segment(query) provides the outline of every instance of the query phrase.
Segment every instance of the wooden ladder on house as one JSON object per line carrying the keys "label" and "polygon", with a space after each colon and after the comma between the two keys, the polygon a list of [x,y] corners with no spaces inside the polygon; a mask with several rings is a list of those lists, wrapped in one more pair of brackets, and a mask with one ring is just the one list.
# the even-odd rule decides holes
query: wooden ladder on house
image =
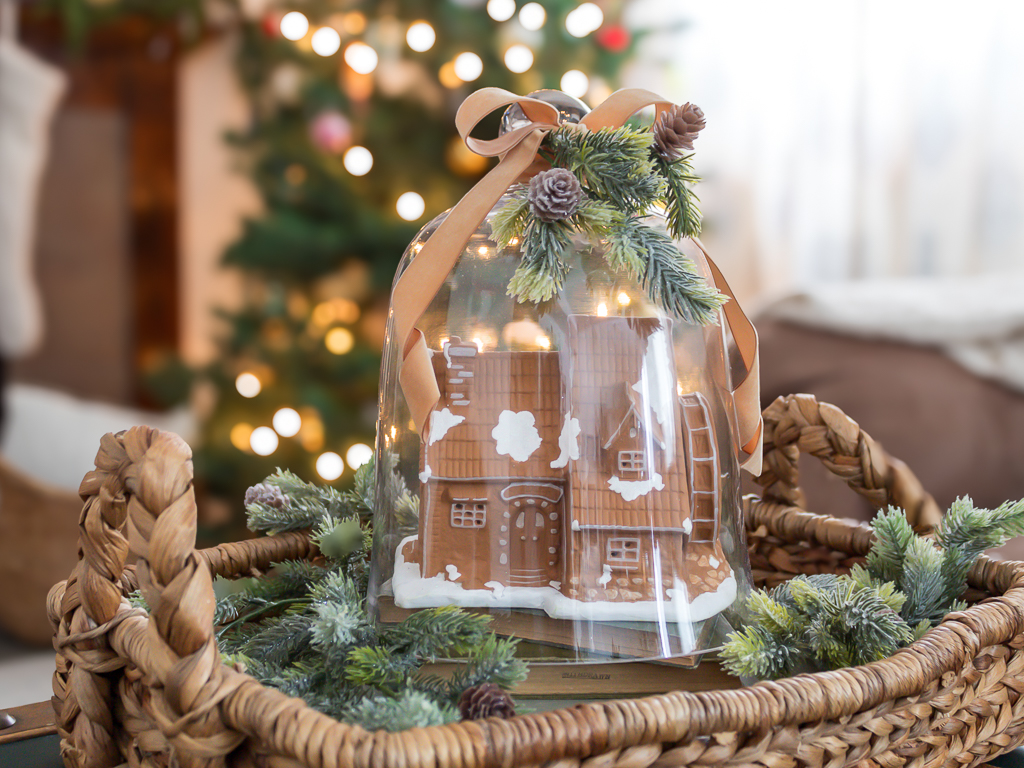
{"label": "wooden ladder on house", "polygon": [[692,528],[689,541],[710,543],[717,539],[720,507],[720,465],[710,411],[707,401],[701,393],[688,393],[680,396],[684,421],[690,488],[691,516]]}

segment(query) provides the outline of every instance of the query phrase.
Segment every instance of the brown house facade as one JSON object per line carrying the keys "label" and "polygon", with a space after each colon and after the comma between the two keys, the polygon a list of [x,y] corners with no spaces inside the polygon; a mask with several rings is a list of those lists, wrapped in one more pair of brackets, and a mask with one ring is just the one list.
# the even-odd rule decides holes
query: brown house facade
{"label": "brown house facade", "polygon": [[419,532],[400,545],[393,582],[396,603],[406,608],[445,604],[542,608],[554,617],[646,618],[662,600],[684,605],[694,621],[715,614],[733,601],[736,583],[720,547],[718,533],[720,468],[710,409],[701,393],[678,394],[670,326],[664,319],[570,316],[566,347],[561,351],[480,351],[475,344],[453,339],[433,358],[441,397],[425,429],[422,442]]}

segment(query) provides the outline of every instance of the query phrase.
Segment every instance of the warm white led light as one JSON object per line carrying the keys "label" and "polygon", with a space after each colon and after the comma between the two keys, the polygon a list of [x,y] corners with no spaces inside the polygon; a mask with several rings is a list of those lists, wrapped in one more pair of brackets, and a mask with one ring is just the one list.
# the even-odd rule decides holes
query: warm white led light
{"label": "warm white led light", "polygon": [[608,316],[608,309],[606,303],[602,302],[598,304],[597,311],[597,316],[604,317]]}
{"label": "warm white led light", "polygon": [[296,41],[301,39],[307,34],[309,27],[309,22],[305,15],[297,11],[292,11],[283,16],[280,23],[280,29],[282,36],[289,40]]}
{"label": "warm white led light", "polygon": [[488,15],[494,20],[500,22],[506,21],[514,15],[516,10],[516,4],[515,0],[489,0],[486,7]]}
{"label": "warm white led light", "polygon": [[346,461],[351,468],[355,470],[369,462],[373,457],[373,451],[368,445],[357,443],[350,447],[346,453]]}
{"label": "warm white led light", "polygon": [[412,50],[419,52],[424,52],[430,49],[434,44],[436,40],[436,35],[432,26],[428,23],[424,21],[419,21],[412,24],[407,31],[406,38],[407,43]]}
{"label": "warm white led light", "polygon": [[236,389],[243,397],[250,398],[256,397],[260,392],[262,388],[260,380],[253,374],[248,372],[244,372],[237,377],[235,381]]}
{"label": "warm white led light", "polygon": [[618,303],[622,306],[628,306],[631,302],[631,298],[627,293],[623,291],[618,294],[617,299]]}
{"label": "warm white led light", "polygon": [[509,47],[505,53],[504,58],[504,62],[507,68],[514,73],[523,73],[530,69],[534,61],[534,56],[532,51],[527,46],[520,44],[516,44]]}
{"label": "warm white led light", "polygon": [[302,423],[300,414],[295,410],[289,407],[285,407],[278,410],[274,415],[272,421],[273,427],[276,432],[283,437],[291,437],[295,435],[300,431]]}
{"label": "warm white led light", "polygon": [[265,426],[255,428],[250,436],[250,446],[255,454],[262,456],[270,456],[277,448],[279,443],[278,436],[272,428]]}
{"label": "warm white led light", "polygon": [[331,452],[325,452],[318,457],[316,463],[316,470],[322,479],[329,481],[333,481],[339,478],[342,474],[344,470],[344,463],[341,457],[337,453]]}
{"label": "warm white led light", "polygon": [[332,56],[340,49],[341,43],[341,38],[338,32],[332,27],[326,26],[317,30],[313,35],[311,39],[311,45],[314,52],[321,56],[326,57]]}
{"label": "warm white led light", "polygon": [[416,192],[406,192],[399,197],[396,204],[396,209],[400,217],[408,221],[414,221],[420,218],[423,214],[425,210],[425,203],[423,198]]}
{"label": "warm white led light", "polygon": [[532,31],[539,30],[544,24],[546,20],[546,13],[543,7],[539,3],[531,2],[523,6],[519,13],[519,21],[523,28]]}
{"label": "warm white led light", "polygon": [[579,70],[570,70],[563,75],[560,82],[561,90],[567,94],[576,98],[580,98],[584,96],[589,88],[589,79],[586,74]]}
{"label": "warm white led light", "polygon": [[367,148],[360,146],[354,146],[345,152],[343,159],[343,163],[346,170],[351,174],[355,176],[361,176],[365,175],[372,169],[373,163],[373,156]]}
{"label": "warm white led light", "polygon": [[454,72],[463,82],[470,82],[477,79],[482,74],[483,68],[483,62],[477,54],[470,52],[463,52],[454,59]]}
{"label": "warm white led light", "polygon": [[587,2],[582,4],[568,14],[566,20],[566,28],[570,35],[579,38],[584,37],[597,30],[602,24],[604,19],[602,10],[595,3]]}
{"label": "warm white led light", "polygon": [[373,48],[366,44],[361,42],[352,42],[345,50],[344,57],[345,61],[351,69],[360,74],[368,74],[372,72],[376,69],[378,62],[378,57],[377,53]]}

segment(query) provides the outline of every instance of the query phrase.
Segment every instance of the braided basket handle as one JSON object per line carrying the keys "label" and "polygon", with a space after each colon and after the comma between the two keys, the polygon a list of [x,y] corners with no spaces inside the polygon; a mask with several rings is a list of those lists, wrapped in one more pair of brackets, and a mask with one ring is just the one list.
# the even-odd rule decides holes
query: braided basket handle
{"label": "braided basket handle", "polygon": [[115,679],[110,674],[126,664],[110,647],[108,633],[134,614],[124,598],[135,582],[124,573],[129,550],[139,557],[134,573],[148,606],[152,645],[148,650],[160,680],[159,695],[151,695],[146,709],[173,745],[183,748],[178,757],[181,766],[217,765],[244,737],[225,730],[215,705],[232,687],[221,683],[223,669],[213,632],[215,603],[210,566],[195,548],[197,519],[190,448],[178,435],[146,427],[137,427],[102,439],[94,470],[86,475],[79,490],[85,504],[80,520],[80,561],[69,580],[51,590],[50,609],[59,656],[55,684],[58,727],[69,754],[91,755],[91,768],[104,768],[118,764]]}
{"label": "braided basket handle", "polygon": [[829,471],[843,479],[856,492],[867,499],[876,509],[891,504],[902,508],[915,529],[926,533],[941,521],[942,511],[908,467],[890,455],[839,408],[807,394],[798,394],[777,398],[764,412],[764,461],[762,474],[754,481],[763,487],[763,499],[805,509],[805,497],[799,486],[798,458],[801,451],[818,457]]}

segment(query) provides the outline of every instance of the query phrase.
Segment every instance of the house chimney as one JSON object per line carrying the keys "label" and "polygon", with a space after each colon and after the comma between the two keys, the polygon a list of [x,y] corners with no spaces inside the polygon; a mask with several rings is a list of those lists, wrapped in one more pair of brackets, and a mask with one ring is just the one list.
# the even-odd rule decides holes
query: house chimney
{"label": "house chimney", "polygon": [[445,389],[447,404],[453,408],[469,406],[474,374],[474,365],[479,350],[477,345],[473,342],[464,342],[458,337],[453,337],[442,345],[442,351],[446,364],[446,376]]}

